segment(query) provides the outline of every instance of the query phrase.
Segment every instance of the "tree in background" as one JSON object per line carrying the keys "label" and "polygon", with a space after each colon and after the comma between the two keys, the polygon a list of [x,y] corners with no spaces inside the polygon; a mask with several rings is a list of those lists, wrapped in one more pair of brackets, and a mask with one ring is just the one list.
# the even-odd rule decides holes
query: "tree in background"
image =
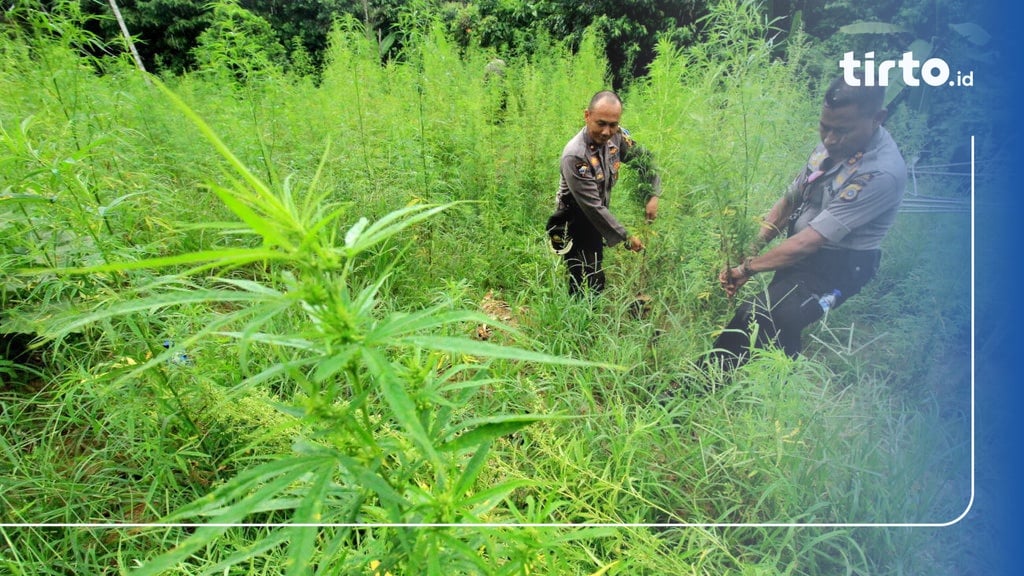
{"label": "tree in background", "polygon": [[284,47],[276,40],[273,29],[267,21],[243,8],[234,0],[218,0],[212,4],[212,23],[200,34],[194,52],[197,62],[204,71],[232,75],[241,83],[246,83],[255,76],[282,66],[286,59]]}
{"label": "tree in background", "polygon": [[[316,65],[321,64],[331,24],[340,17],[350,16],[361,22],[368,37],[377,41],[383,58],[399,56],[402,44],[396,33],[398,21],[440,19],[463,48],[472,44],[495,49],[509,56],[530,56],[538,31],[568,42],[577,47],[586,29],[595,24],[607,43],[606,51],[617,88],[630,79],[645,74],[659,36],[667,34],[680,45],[693,41],[696,24],[707,12],[707,0],[600,0],[584,3],[561,0],[485,0],[478,2],[446,2],[439,0],[404,2],[397,0],[241,0],[238,5],[270,23],[277,42],[283,46],[301,46]],[[191,51],[200,36],[213,22],[213,5],[203,0],[120,0],[119,4],[128,28],[137,38],[144,62],[149,69],[177,73],[194,68],[197,63]],[[105,0],[81,0],[84,11],[96,15],[108,15],[109,7]],[[101,20],[93,24],[97,33],[112,38],[118,33],[115,22]]]}
{"label": "tree in background", "polygon": [[[200,34],[210,25],[212,13],[206,2],[191,0],[119,0],[119,5],[126,25],[131,34],[135,36],[138,50],[147,69],[153,71],[169,71],[177,73],[194,68],[196,63],[192,51]],[[111,39],[117,33],[116,24],[112,19],[100,18],[89,23],[89,29]],[[110,10],[107,0],[88,0],[82,2],[84,10],[95,15],[108,15]]]}
{"label": "tree in background", "polygon": [[695,37],[693,31],[700,19],[708,13],[707,0],[596,0],[584,3],[567,0],[542,0],[537,2],[510,0],[485,0],[481,2],[448,2],[441,5],[443,21],[451,23],[451,34],[464,45],[475,43],[511,54],[526,55],[531,54],[537,31],[542,31],[554,38],[565,39],[573,46],[578,46],[586,30],[592,26],[603,36],[607,44],[605,51],[612,73],[614,88],[619,89],[632,78],[644,75],[655,56],[655,48],[660,35],[666,35],[679,45],[689,44]]}

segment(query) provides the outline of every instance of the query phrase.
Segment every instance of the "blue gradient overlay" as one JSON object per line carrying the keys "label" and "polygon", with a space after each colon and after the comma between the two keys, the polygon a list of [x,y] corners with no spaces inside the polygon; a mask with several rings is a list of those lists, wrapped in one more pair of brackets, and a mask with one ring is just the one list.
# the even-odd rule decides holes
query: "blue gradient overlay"
{"label": "blue gradient overlay", "polygon": [[1024,286],[1024,201],[1021,188],[1022,148],[1020,137],[1024,128],[1020,106],[1022,93],[1022,42],[1024,18],[1019,2],[988,2],[983,27],[992,34],[992,49],[998,56],[975,74],[975,84],[990,83],[997,88],[988,112],[999,147],[994,158],[976,158],[987,161],[996,178],[976,187],[975,284],[976,495],[972,512],[959,524],[949,529],[969,543],[977,556],[969,559],[973,574],[1011,575],[1024,573],[1024,561],[1019,553],[1023,529],[1021,464],[1024,405],[1022,401],[1024,346],[1021,290]]}

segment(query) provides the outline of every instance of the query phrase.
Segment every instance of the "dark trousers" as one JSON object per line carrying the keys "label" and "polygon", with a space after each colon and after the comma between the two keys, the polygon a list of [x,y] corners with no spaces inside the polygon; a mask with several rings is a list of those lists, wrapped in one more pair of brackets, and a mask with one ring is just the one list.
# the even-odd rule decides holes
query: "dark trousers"
{"label": "dark trousers", "polygon": [[569,222],[569,235],[573,243],[572,247],[563,257],[568,271],[569,293],[573,296],[578,296],[587,292],[595,295],[601,293],[605,286],[605,275],[603,267],[603,239],[596,229],[581,215]]}
{"label": "dark trousers", "polygon": [[793,267],[776,272],[769,286],[751,301],[739,305],[732,319],[714,343],[714,349],[704,359],[727,370],[737,367],[748,359],[751,347],[762,348],[774,345],[780,348],[790,357],[796,358],[802,350],[801,332],[824,315],[818,301],[819,296],[838,288],[842,294],[833,306],[837,307],[860,290],[876,273],[880,259],[880,251],[822,250]]}
{"label": "dark trousers", "polygon": [[777,274],[768,287],[752,301],[741,304],[737,309],[732,319],[715,341],[714,348],[708,358],[724,369],[733,369],[748,359],[751,347],[764,348],[773,345],[780,347],[791,357],[795,358],[802,349],[801,333],[804,328],[820,318],[823,312],[817,301],[817,293],[808,288],[807,283],[783,274]]}

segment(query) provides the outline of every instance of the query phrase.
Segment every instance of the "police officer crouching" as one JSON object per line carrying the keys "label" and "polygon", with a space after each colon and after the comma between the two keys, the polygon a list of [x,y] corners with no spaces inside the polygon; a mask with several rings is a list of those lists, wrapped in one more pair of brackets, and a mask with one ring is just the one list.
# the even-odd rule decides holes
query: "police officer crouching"
{"label": "police officer crouching", "polygon": [[[729,371],[749,358],[751,322],[757,325],[755,346],[763,348],[773,343],[794,359],[802,350],[801,331],[824,314],[818,299],[828,294],[837,294],[833,308],[856,294],[876,275],[881,257],[880,245],[894,222],[905,189],[906,163],[889,133],[882,125],[887,113],[884,107],[885,87],[866,86],[850,86],[840,77],[832,82],[825,95],[819,125],[821,143],[814,149],[805,167],[765,217],[754,253],[738,266],[721,270],[718,281],[731,299],[754,274],[775,271],[767,290],[737,308],[735,315],[714,343],[714,349],[704,360]],[[763,253],[757,252],[785,229],[788,238]]]}
{"label": "police officer crouching", "polygon": [[637,144],[619,124],[622,113],[622,101],[613,91],[601,91],[594,95],[584,113],[585,127],[564,146],[560,162],[560,183],[556,198],[557,209],[547,222],[546,226],[552,249],[563,257],[568,270],[570,295],[578,296],[586,292],[597,294],[605,288],[605,274],[603,268],[603,247],[623,243],[629,251],[640,252],[645,248],[639,237],[629,234],[609,209],[612,189],[618,180],[621,162],[635,167],[640,182],[650,191],[644,207],[648,223],[656,218],[660,191],[660,180],[650,152]]}

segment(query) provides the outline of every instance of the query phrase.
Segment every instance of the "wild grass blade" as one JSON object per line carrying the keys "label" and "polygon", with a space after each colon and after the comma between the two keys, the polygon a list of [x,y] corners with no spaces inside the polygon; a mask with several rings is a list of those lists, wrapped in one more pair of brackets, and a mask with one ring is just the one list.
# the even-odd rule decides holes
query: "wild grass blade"
{"label": "wild grass blade", "polygon": [[[328,459],[324,464],[311,470],[312,481],[300,504],[296,509],[292,521],[297,524],[317,524],[323,521],[322,511],[324,504],[324,500],[331,482],[336,463]],[[309,561],[315,550],[316,540],[319,530],[314,527],[297,527],[287,529],[292,536],[288,552],[288,576],[295,576],[306,573]]]}
{"label": "wild grass blade", "polygon": [[230,527],[258,510],[263,503],[269,500],[308,472],[309,468],[323,465],[324,456],[300,456],[269,463],[243,473],[230,481],[222,488],[175,513],[171,518],[178,520],[195,516],[212,516],[208,525],[197,528],[195,533],[173,549],[144,565],[132,573],[138,576],[156,575],[175,568],[181,562],[225,533]]}
{"label": "wild grass blade", "polygon": [[269,248],[279,247],[288,252],[294,252],[296,247],[289,241],[287,234],[279,230],[274,226],[275,222],[259,214],[248,206],[231,191],[214,184],[209,184],[210,188],[224,204],[228,208],[255,232],[264,238],[265,246]]}
{"label": "wild grass blade", "polygon": [[426,220],[434,215],[450,208],[458,203],[450,203],[441,205],[432,205],[426,204],[409,206],[389,213],[383,217],[375,221],[357,234],[352,234],[351,243],[346,242],[346,254],[351,258],[386,240],[394,236],[403,230],[415,224]]}
{"label": "wild grass blade", "polygon": [[457,496],[467,493],[471,488],[486,464],[491,445],[491,441],[482,441],[476,445],[476,450],[452,488],[452,492]]}
{"label": "wild grass blade", "polygon": [[169,307],[216,302],[228,302],[258,304],[264,302],[265,296],[248,292],[210,289],[212,290],[184,290],[162,293],[145,298],[120,302],[86,313],[71,311],[62,315],[40,320],[41,334],[50,339],[60,338],[86,327],[112,318]]}
{"label": "wild grass blade", "polygon": [[459,503],[464,509],[468,508],[473,517],[478,518],[494,509],[501,501],[514,491],[521,488],[536,487],[540,484],[536,481],[527,479],[514,479],[490,487],[463,499]]}
{"label": "wild grass blade", "polygon": [[511,415],[482,418],[461,422],[451,430],[450,434],[454,434],[458,429],[466,429],[452,440],[440,445],[439,450],[447,452],[455,452],[471,448],[488,443],[499,437],[514,433],[524,427],[542,420],[558,420],[566,417],[548,416]]}
{"label": "wild grass blade", "polygon": [[193,274],[212,267],[235,267],[257,262],[281,260],[288,259],[287,255],[279,251],[266,248],[239,248],[235,249],[223,249],[195,252],[184,254],[133,261],[123,261],[88,267],[54,268],[40,268],[19,270],[18,274],[35,275],[49,274],[68,275],[86,275],[149,269],[156,269],[205,263],[203,267],[193,269],[189,273]]}
{"label": "wild grass blade", "polygon": [[198,128],[207,141],[213,145],[215,149],[244,180],[261,200],[268,202],[273,207],[282,212],[284,207],[277,202],[269,189],[233,153],[210,126],[197,114],[176,94],[161,81],[154,79],[154,84],[171,102],[183,114]]}
{"label": "wild grass blade", "polygon": [[579,360],[567,357],[554,355],[465,338],[428,335],[407,335],[396,339],[397,344],[418,346],[426,349],[439,350],[465,355],[555,365],[583,367],[593,367],[614,370],[624,370],[624,367],[603,362],[584,360]]}
{"label": "wild grass blade", "polygon": [[265,558],[270,551],[288,544],[292,538],[292,532],[286,528],[281,528],[272,531],[259,541],[228,556],[208,569],[207,574],[222,574],[231,572],[232,567],[244,565],[245,561],[252,561],[258,558]]}
{"label": "wild grass blade", "polygon": [[386,343],[407,334],[427,331],[458,323],[493,323],[490,317],[483,314],[470,311],[459,311],[443,312],[444,304],[443,305],[412,313],[395,313],[376,323],[373,328],[365,335],[368,341],[379,343]]}

